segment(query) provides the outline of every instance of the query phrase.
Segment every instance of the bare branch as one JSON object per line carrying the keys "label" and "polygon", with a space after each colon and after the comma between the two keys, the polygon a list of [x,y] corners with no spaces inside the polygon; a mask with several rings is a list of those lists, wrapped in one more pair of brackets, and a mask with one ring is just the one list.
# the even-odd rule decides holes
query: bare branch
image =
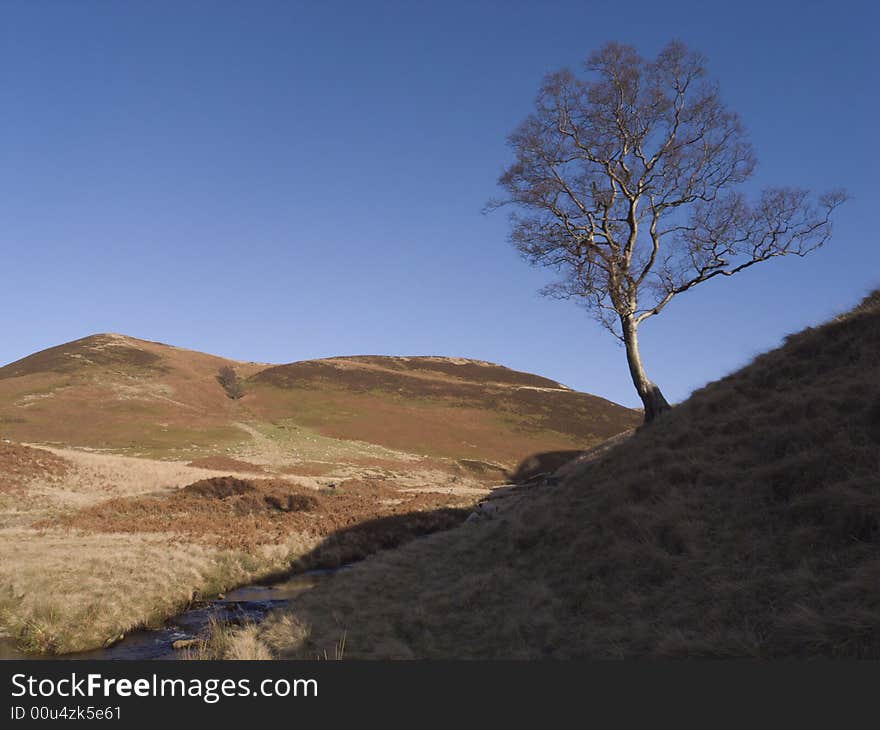
{"label": "bare branch", "polygon": [[[705,59],[679,42],[672,42],[653,61],[643,59],[633,47],[612,42],[593,54],[585,62],[586,78],[565,69],[546,77],[535,103],[535,110],[508,139],[516,158],[498,180],[507,198],[490,203],[489,209],[511,204],[517,212],[511,218],[511,241],[532,264],[551,267],[561,278],[543,291],[549,296],[576,299],[618,337],[626,340],[628,356],[637,349],[636,330],[640,323],[662,311],[672,298],[712,278],[732,276],[762,262],[788,255],[803,256],[824,244],[831,234],[831,215],[846,195],[833,192],[814,201],[806,191],[784,188],[768,189],[751,205],[740,190],[755,170],[755,157],[739,117],[723,105],[717,86],[707,79]],[[640,395],[650,390],[637,357],[629,360]]]}
{"label": "bare branch", "polygon": [[690,266],[675,268],[668,259],[659,272],[661,297],[637,316],[637,323],[659,313],[673,297],[717,276],[730,277],[759,263],[787,255],[805,256],[823,245],[831,236],[831,216],[834,210],[847,199],[844,191],[832,191],[813,203],[805,190],[781,189],[764,190],[756,207],[749,209],[740,196],[731,196],[715,205],[703,204],[694,208],[691,226],[681,228],[679,238],[688,248]]}

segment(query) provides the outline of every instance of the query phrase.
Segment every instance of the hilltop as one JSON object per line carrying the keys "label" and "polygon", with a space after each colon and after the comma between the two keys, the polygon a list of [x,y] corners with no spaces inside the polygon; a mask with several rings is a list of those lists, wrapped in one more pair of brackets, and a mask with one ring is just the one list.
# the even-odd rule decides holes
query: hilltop
{"label": "hilltop", "polygon": [[847,315],[789,337],[782,347],[763,355],[741,370],[704,388],[663,418],[614,447],[563,467],[558,482],[494,501],[489,517],[373,557],[296,599],[291,609],[270,619],[256,634],[259,648],[281,658],[331,655],[345,636],[345,658],[498,658],[672,656],[819,656],[880,657],[880,395],[875,372],[880,350],[880,290]]}
{"label": "hilltop", "polygon": [[174,454],[174,450],[232,445],[245,435],[234,427],[235,405],[225,395],[215,378],[220,367],[232,366],[248,375],[263,367],[116,334],[98,334],[44,350],[0,368],[0,435],[15,440],[163,455]]}
{"label": "hilltop", "polygon": [[[335,463],[344,458],[397,458],[402,454],[445,459],[469,459],[508,469],[535,452],[585,448],[637,424],[638,413],[595,396],[579,393],[549,379],[486,362],[458,358],[358,356],[272,365],[237,361],[117,334],[99,334],[47,349],[0,368],[0,436],[19,441],[82,447],[161,458],[206,457],[236,453],[260,460],[267,450],[297,459]],[[216,377],[221,367],[233,368],[245,394],[238,400],[229,398]]]}

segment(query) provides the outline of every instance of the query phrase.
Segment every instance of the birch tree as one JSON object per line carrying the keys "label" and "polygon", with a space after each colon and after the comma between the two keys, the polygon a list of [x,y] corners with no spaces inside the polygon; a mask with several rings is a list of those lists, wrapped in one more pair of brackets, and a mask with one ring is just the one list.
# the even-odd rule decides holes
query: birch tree
{"label": "birch tree", "polygon": [[584,77],[565,69],[546,77],[535,103],[535,110],[508,139],[516,157],[498,181],[507,196],[488,207],[511,206],[511,240],[531,263],[554,269],[562,276],[543,292],[552,296],[578,299],[625,347],[629,370],[648,423],[670,407],[659,388],[647,375],[639,349],[639,328],[646,320],[661,313],[673,298],[711,279],[733,276],[761,262],[789,255],[804,256],[826,243],[831,233],[831,214],[846,198],[841,190],[816,197],[799,188],[770,188],[748,200],[742,188],[755,171],[755,156],[739,117],[724,106],[716,84],[707,78],[704,58],[680,42],[672,42],[653,60],[646,60],[633,47],[612,42],[587,58]]}

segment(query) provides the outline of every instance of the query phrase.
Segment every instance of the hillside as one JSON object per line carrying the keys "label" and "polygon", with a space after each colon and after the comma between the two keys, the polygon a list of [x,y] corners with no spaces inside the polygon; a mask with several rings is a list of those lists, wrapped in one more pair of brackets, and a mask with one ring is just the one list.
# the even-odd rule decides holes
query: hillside
{"label": "hillside", "polygon": [[49,443],[161,455],[173,454],[178,450],[223,447],[240,442],[246,435],[234,427],[237,406],[227,398],[215,379],[220,366],[231,366],[248,374],[262,367],[116,334],[98,334],[42,351],[0,368],[0,436],[19,441]]}
{"label": "hillside", "polygon": [[[232,453],[257,461],[286,454],[292,464],[304,460],[330,463],[363,458],[430,458],[475,460],[510,468],[534,452],[584,448],[637,424],[638,413],[589,394],[575,392],[551,380],[484,362],[441,357],[346,357],[271,366],[236,361],[116,334],[101,334],[54,347],[0,368],[0,436],[16,440],[102,449],[124,454],[168,458],[204,458]],[[216,379],[220,367],[232,367],[244,386],[244,398],[231,400]]]}
{"label": "hillside", "polygon": [[[483,362],[445,358],[350,357],[274,366],[240,362],[115,334],[104,333],[52,348],[0,368],[0,657],[24,652],[67,653],[109,645],[138,628],[156,627],[198,601],[295,568],[331,568],[461,523],[479,500],[509,478],[509,472],[540,471],[607,436],[635,426],[640,414],[540,377]],[[217,377],[219,369],[234,368],[244,396],[230,399]]]}
{"label": "hillside", "polygon": [[606,452],[563,469],[561,483],[533,488],[494,503],[493,516],[370,558],[297,599],[290,610],[269,620],[258,632],[259,645],[281,658],[332,655],[344,635],[346,658],[722,656],[780,657],[837,656],[880,658],[880,390],[875,373],[880,348],[880,290],[847,315],[795,335],[735,374],[707,386],[653,425]]}
{"label": "hillside", "polygon": [[264,421],[311,428],[328,437],[372,443],[391,449],[439,457],[478,459],[511,467],[534,452],[585,448],[636,425],[640,418],[635,412],[598,397],[574,391],[550,380],[481,361],[431,357],[346,357],[296,363],[264,369],[248,379],[247,406]]}

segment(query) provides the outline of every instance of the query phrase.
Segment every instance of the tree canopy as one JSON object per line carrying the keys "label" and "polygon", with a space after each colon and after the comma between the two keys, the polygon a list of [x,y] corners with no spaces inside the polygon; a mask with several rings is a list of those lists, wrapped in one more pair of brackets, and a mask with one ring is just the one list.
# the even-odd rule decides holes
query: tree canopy
{"label": "tree canopy", "polygon": [[721,101],[718,86],[707,77],[705,58],[682,43],[674,40],[653,60],[644,59],[634,47],[612,42],[588,57],[583,78],[566,69],[546,76],[535,103],[535,110],[508,139],[516,158],[498,180],[508,197],[490,204],[490,208],[511,204],[511,240],[531,263],[556,269],[561,278],[544,290],[547,295],[580,300],[605,327],[625,343],[633,382],[645,406],[646,421],[669,407],[659,390],[646,376],[639,351],[637,333],[640,323],[660,313],[675,296],[715,277],[730,277],[758,263],[788,255],[803,256],[825,243],[831,235],[831,213],[846,197],[841,190],[814,197],[804,189],[784,187],[765,189],[751,202],[742,189],[755,170],[756,158],[741,120]]}

